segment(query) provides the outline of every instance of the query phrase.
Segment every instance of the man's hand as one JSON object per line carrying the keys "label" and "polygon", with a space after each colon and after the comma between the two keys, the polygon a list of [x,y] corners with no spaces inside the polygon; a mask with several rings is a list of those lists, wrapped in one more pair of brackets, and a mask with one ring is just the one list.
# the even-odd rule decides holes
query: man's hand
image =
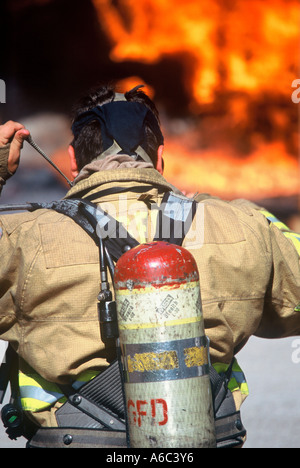
{"label": "man's hand", "polygon": [[0,148],[10,143],[9,156],[8,154],[7,168],[10,174],[14,174],[19,166],[20,156],[21,148],[22,150],[24,140],[31,134],[22,124],[12,121],[8,121],[3,125],[0,126]]}

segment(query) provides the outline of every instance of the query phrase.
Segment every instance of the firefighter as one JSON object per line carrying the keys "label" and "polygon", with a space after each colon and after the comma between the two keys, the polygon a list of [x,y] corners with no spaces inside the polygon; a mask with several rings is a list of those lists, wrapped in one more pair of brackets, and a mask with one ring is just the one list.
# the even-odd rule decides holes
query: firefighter
{"label": "firefighter", "polygon": [[[66,399],[62,389],[66,385],[85,382],[104,370],[116,357],[115,342],[99,342],[99,327],[96,304],[99,291],[99,257],[98,250],[91,238],[71,219],[54,211],[43,209],[37,211],[0,216],[0,338],[10,343],[19,356],[19,380],[22,409],[35,425],[42,427],[57,427],[56,411],[63,405]],[[210,340],[210,360],[219,374],[229,372],[229,388],[233,395],[237,412],[249,392],[244,375],[234,357],[252,335],[267,338],[280,338],[300,334],[300,273],[299,269],[300,235],[291,231],[270,213],[262,208],[244,200],[226,201],[202,194],[196,196],[197,212],[182,245],[194,255],[199,270],[205,331]],[[160,129],[158,112],[152,101],[139,87],[121,95],[108,86],[95,90],[80,101],[75,108],[72,125],[74,138],[69,147],[70,164],[75,183],[64,199],[80,198],[94,202],[123,224],[132,236],[140,242],[153,240],[158,208],[166,192],[171,192],[183,198],[181,192],[163,177],[163,156],[164,140]],[[0,127],[0,177],[1,189],[17,169],[23,144],[30,132],[17,122],[8,122]]]}

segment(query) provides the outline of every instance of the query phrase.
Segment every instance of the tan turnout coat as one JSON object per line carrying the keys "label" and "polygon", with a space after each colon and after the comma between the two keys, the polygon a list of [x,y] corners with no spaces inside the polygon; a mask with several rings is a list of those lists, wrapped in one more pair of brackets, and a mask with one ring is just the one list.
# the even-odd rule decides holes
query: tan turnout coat
{"label": "tan turnout coat", "polygon": [[[101,341],[97,311],[97,298],[100,288],[98,257],[98,249],[91,238],[73,221],[65,216],[49,210],[34,211],[0,216],[0,339],[9,341],[23,359],[48,381],[67,384],[87,369],[103,369],[114,357],[114,349],[105,347]],[[270,224],[258,207],[242,200],[228,202],[206,196],[198,196],[199,203],[196,217],[183,245],[192,252],[198,264],[206,332],[210,339],[212,361],[229,364],[234,354],[243,347],[251,335],[269,338],[296,335],[300,333],[300,312],[296,310],[300,300],[299,254],[293,242],[274,223]],[[127,187],[126,194],[107,195],[99,200],[96,194],[94,201],[123,223],[138,241],[152,240],[156,212],[155,206],[160,204],[165,191],[174,188],[154,169],[135,169],[110,170],[96,173],[76,184],[66,196],[87,196],[112,187]],[[56,425],[50,412],[35,415],[35,419],[42,425]],[[131,189],[147,185],[142,196]]]}

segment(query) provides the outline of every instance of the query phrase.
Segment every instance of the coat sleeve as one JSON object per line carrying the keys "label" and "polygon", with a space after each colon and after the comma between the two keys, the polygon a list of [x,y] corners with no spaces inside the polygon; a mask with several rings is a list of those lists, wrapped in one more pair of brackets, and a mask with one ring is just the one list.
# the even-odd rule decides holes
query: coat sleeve
{"label": "coat sleeve", "polygon": [[0,265],[0,339],[14,343],[19,343],[19,334],[18,315],[20,312],[20,300],[22,289],[22,285],[20,279],[20,270],[22,262],[20,250],[15,244],[12,237],[7,230],[3,220],[6,216],[0,217],[0,256],[1,260]]}
{"label": "coat sleeve", "polygon": [[261,209],[260,212],[267,220],[269,227],[270,244],[272,251],[272,273],[269,285],[266,293],[264,310],[260,324],[255,334],[260,337],[267,338],[281,338],[292,336],[300,335],[300,234],[292,231],[287,226],[266,210]]}
{"label": "coat sleeve", "polygon": [[[16,303],[17,304],[16,298],[18,287],[18,274],[19,270],[18,266],[18,253],[6,228],[2,217],[0,220],[0,256],[1,260],[0,265],[0,339],[14,339],[13,335],[9,332],[17,321],[16,315],[17,309]],[[0,148],[0,196],[7,179],[11,176],[7,166],[10,144],[8,144]]]}
{"label": "coat sleeve", "polygon": [[203,245],[193,250],[199,269],[205,328],[211,342],[211,355],[213,363],[229,364],[232,358],[247,342],[250,336],[254,335],[265,338],[282,338],[300,334],[300,269],[299,265],[300,249],[300,235],[292,231],[264,209],[250,202],[242,201],[227,203],[220,200],[209,199],[204,201],[205,206]]}
{"label": "coat sleeve", "polygon": [[12,175],[8,170],[7,166],[10,144],[8,144],[0,148],[0,195],[7,179]]}

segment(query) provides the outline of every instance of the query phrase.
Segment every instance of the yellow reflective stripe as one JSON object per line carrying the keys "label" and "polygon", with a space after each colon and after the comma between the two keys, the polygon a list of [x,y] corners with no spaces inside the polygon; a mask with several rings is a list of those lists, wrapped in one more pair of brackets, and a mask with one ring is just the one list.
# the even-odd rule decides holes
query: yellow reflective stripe
{"label": "yellow reflective stripe", "polygon": [[246,380],[245,376],[236,359],[235,360],[235,361],[232,368],[232,378],[233,382],[235,380],[238,387],[242,394],[248,395],[249,393],[249,389]]}
{"label": "yellow reflective stripe", "polygon": [[27,398],[22,398],[20,399],[22,408],[24,411],[36,412],[46,410],[51,406],[58,401],[63,404],[67,401],[66,397],[59,398],[61,399],[57,399],[52,403],[47,403],[43,401],[38,400],[34,398],[26,397]]}
{"label": "yellow reflective stripe", "polygon": [[213,366],[215,369],[219,374],[223,372],[226,372],[229,366],[228,364],[220,363],[214,363]]}
{"label": "yellow reflective stripe", "polygon": [[245,395],[249,395],[249,390],[247,382],[238,382],[235,377],[232,377],[229,382],[228,387],[231,392],[238,390],[243,394]]}
{"label": "yellow reflective stripe", "polygon": [[34,412],[44,410],[53,404],[64,396],[63,394],[56,384],[49,382],[44,379],[39,375],[35,373],[26,374],[20,371],[19,374],[19,383],[21,403],[23,410],[28,411]]}
{"label": "yellow reflective stripe", "polygon": [[260,210],[261,213],[275,226],[282,231],[283,235],[287,238],[291,240],[299,256],[300,256],[300,234],[292,231],[285,224],[280,221],[271,213],[265,210]]}
{"label": "yellow reflective stripe", "polygon": [[[65,397],[58,386],[54,383],[50,382],[46,380],[38,374],[33,372],[26,374],[23,372],[19,371],[19,383],[21,404],[24,411],[28,411],[35,412],[47,409],[58,401],[63,402],[67,401]],[[91,370],[87,370],[82,373],[72,385],[76,391],[77,390],[86,383],[93,379],[99,372]]]}
{"label": "yellow reflective stripe", "polygon": [[90,381],[94,378],[99,374],[99,371],[89,370],[82,372],[76,380],[77,381],[73,382],[72,387],[76,390],[80,388],[81,386]]}
{"label": "yellow reflective stripe", "polygon": [[285,237],[286,237],[291,240],[293,244],[296,249],[298,254],[300,255],[300,234],[295,233],[291,231],[289,232],[284,232]]}
{"label": "yellow reflective stripe", "polygon": [[290,229],[283,223],[271,213],[266,210],[260,210],[260,211],[269,221],[281,230],[285,230],[290,231]]}
{"label": "yellow reflective stripe", "polygon": [[90,381],[91,380],[99,374],[99,371],[89,370],[82,372],[76,380],[76,382],[81,382],[85,383]]}
{"label": "yellow reflective stripe", "polygon": [[[236,359],[235,358],[232,368],[230,379],[228,385],[229,390],[232,392],[238,390],[244,395],[249,395],[249,389],[246,380],[245,376]],[[223,363],[214,363],[213,366],[218,373],[225,373],[228,369],[230,365]]]}
{"label": "yellow reflective stripe", "polygon": [[242,394],[246,396],[250,395],[249,394],[249,388],[247,382],[239,384],[239,389]]}
{"label": "yellow reflective stripe", "polygon": [[33,386],[41,388],[46,388],[48,389],[46,390],[59,392],[59,389],[56,384],[47,381],[38,374],[37,373],[33,374],[24,374],[24,373],[20,371],[19,374],[19,386]]}
{"label": "yellow reflective stripe", "polygon": [[26,398],[21,398],[21,405],[23,410],[26,411],[35,412],[44,410],[48,408],[49,406],[49,404],[45,404],[47,403],[28,397]]}

